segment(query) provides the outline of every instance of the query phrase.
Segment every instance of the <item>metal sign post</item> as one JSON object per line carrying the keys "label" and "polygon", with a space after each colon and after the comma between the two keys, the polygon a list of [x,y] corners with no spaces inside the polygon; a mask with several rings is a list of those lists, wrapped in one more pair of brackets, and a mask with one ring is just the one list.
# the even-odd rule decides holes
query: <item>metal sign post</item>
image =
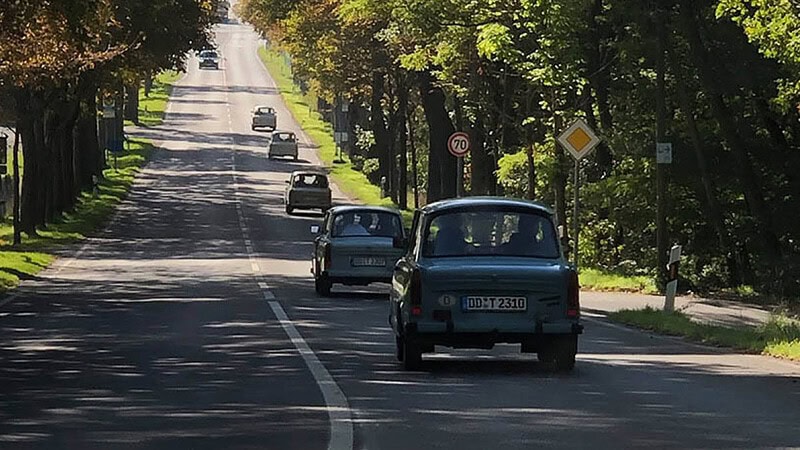
{"label": "metal sign post", "polygon": [[680,245],[674,245],[671,249],[667,268],[669,276],[666,286],[666,293],[664,311],[669,312],[674,311],[675,299],[677,293],[678,277],[678,271],[680,263],[682,248]]}
{"label": "metal sign post", "polygon": [[464,165],[463,158],[468,154],[471,145],[469,135],[464,132],[454,132],[448,139],[448,150],[453,156],[457,158],[457,168],[456,189],[457,197],[462,197],[464,189]]}
{"label": "metal sign post", "polygon": [[583,119],[578,119],[562,133],[558,137],[558,141],[573,157],[575,161],[574,170],[574,199],[573,222],[573,263],[577,269],[579,262],[579,236],[580,228],[578,219],[579,215],[580,165],[580,161],[592,151],[601,141],[592,128]]}

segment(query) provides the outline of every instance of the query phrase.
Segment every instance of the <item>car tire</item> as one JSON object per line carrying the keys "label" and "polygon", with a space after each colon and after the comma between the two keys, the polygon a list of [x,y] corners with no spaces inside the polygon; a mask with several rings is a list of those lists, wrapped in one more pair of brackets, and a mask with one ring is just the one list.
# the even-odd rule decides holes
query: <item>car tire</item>
{"label": "car tire", "polygon": [[570,335],[556,338],[545,348],[541,349],[538,353],[538,359],[545,363],[552,364],[555,370],[559,372],[569,372],[573,370],[576,364],[577,344],[577,335]]}
{"label": "car tire", "polygon": [[419,370],[422,363],[422,355],[421,348],[417,345],[411,342],[405,338],[401,338],[402,342],[403,361],[403,368],[410,371]]}
{"label": "car tire", "polygon": [[395,336],[396,348],[396,357],[399,362],[403,362],[404,358],[404,347],[402,338],[399,336]]}
{"label": "car tire", "polygon": [[321,277],[315,277],[315,290],[318,295],[322,297],[328,297],[331,295],[332,283],[324,277],[320,276]]}
{"label": "car tire", "polygon": [[286,214],[290,215],[293,214],[294,210],[295,209],[291,206],[287,205],[285,208],[285,210]]}

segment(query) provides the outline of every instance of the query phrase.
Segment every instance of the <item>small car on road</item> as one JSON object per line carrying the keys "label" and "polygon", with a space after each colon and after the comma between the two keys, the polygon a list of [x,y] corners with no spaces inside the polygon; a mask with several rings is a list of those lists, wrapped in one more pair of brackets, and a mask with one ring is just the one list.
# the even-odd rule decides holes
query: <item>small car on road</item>
{"label": "small car on road", "polygon": [[290,179],[286,181],[287,185],[284,198],[286,214],[291,214],[297,209],[318,209],[324,212],[331,208],[332,195],[328,180],[327,175],[318,171],[295,171],[290,175]]}
{"label": "small car on road", "polygon": [[203,50],[198,54],[199,62],[199,68],[201,69],[210,68],[215,69],[219,69],[219,57],[218,53],[214,50]]}
{"label": "small car on road", "polygon": [[297,138],[295,134],[291,132],[281,131],[275,131],[272,135],[268,151],[268,158],[271,159],[280,156],[287,156],[291,157],[295,160],[297,160],[299,155]]}
{"label": "small car on road", "polygon": [[390,282],[395,264],[403,253],[402,245],[396,245],[404,239],[403,219],[398,211],[390,208],[347,205],[334,207],[328,211],[324,218],[322,226],[314,225],[311,230],[317,236],[314,241],[311,271],[314,277],[316,292],[321,296],[329,296],[334,283],[352,286],[362,286],[378,282]]}
{"label": "small car on road", "polygon": [[390,296],[389,321],[396,339],[397,356],[406,369],[413,370],[420,366],[423,353],[433,352],[436,345],[463,348],[491,349],[496,343],[519,343],[523,353],[537,353],[540,360],[567,372],[575,366],[579,335],[583,329],[580,319],[578,272],[564,258],[551,211],[541,204],[519,200],[474,197],[436,202],[416,211],[405,255],[398,262],[394,271]]}
{"label": "small car on road", "polygon": [[276,129],[277,121],[277,116],[274,108],[267,106],[258,106],[253,110],[251,122],[251,127],[253,131],[263,128],[273,131]]}

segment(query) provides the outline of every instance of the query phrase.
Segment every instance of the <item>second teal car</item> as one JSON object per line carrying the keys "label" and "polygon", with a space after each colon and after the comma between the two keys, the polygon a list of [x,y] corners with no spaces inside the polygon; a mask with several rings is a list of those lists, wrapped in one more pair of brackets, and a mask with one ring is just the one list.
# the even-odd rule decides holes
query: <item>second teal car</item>
{"label": "second teal car", "polygon": [[349,285],[365,285],[377,282],[390,282],[396,261],[402,256],[405,237],[401,216],[398,211],[389,208],[356,206],[338,206],[329,210],[325,216],[322,226],[312,226],[312,232],[318,235],[314,242],[311,271],[314,276],[316,292],[322,296],[329,296],[334,283]]}

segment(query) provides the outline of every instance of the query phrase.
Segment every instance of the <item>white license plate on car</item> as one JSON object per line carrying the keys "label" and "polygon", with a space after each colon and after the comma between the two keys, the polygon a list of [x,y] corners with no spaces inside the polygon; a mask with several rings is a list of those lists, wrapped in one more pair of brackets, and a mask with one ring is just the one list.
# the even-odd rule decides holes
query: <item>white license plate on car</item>
{"label": "white license plate on car", "polygon": [[467,312],[482,311],[509,312],[522,312],[527,311],[527,297],[501,296],[467,296],[462,298],[462,310]]}
{"label": "white license plate on car", "polygon": [[352,260],[352,265],[356,267],[385,267],[386,263],[385,258],[369,257],[354,257]]}

